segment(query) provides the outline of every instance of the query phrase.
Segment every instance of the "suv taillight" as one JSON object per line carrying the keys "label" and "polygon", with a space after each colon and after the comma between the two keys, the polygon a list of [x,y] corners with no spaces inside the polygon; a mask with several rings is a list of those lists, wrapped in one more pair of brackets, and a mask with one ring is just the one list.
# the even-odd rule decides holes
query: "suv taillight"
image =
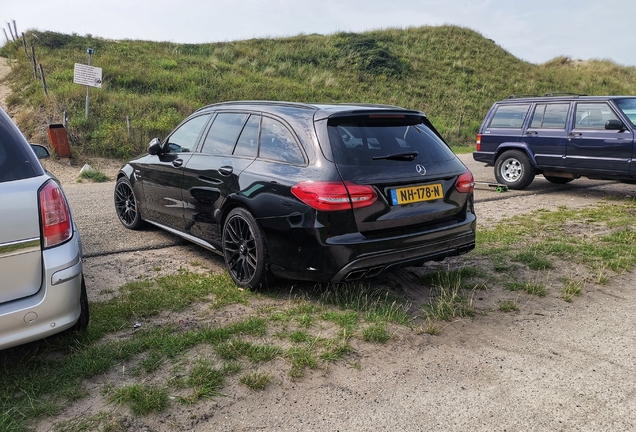
{"label": "suv taillight", "polygon": [[468,170],[458,178],[455,184],[456,190],[461,193],[469,193],[474,191],[475,181],[474,183],[474,178],[470,170]]}
{"label": "suv taillight", "polygon": [[481,134],[478,134],[476,140],[476,151],[480,151],[481,147]]}
{"label": "suv taillight", "polygon": [[66,200],[60,186],[51,180],[39,191],[39,199],[41,218],[42,235],[44,244],[44,248],[49,248],[64,242],[72,237],[72,229],[70,213]]}
{"label": "suv taillight", "polygon": [[377,199],[377,194],[372,186],[364,185],[359,185],[349,182],[321,182],[306,181],[296,184],[291,188],[291,192],[300,200],[304,203],[315,209],[323,211],[334,211],[354,209],[368,206],[374,203]]}

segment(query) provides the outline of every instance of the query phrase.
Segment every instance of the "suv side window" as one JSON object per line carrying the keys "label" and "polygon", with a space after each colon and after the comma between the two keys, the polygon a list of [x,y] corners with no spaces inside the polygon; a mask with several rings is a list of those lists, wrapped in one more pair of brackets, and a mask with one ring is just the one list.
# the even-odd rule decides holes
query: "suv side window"
{"label": "suv side window", "polygon": [[222,155],[231,155],[240,133],[249,115],[244,113],[219,113],[214,120],[207,135],[201,151],[205,154]]}
{"label": "suv side window", "polygon": [[569,104],[565,103],[566,104],[537,104],[535,109],[530,128],[566,129],[565,128]]}
{"label": "suv side window", "polygon": [[499,105],[489,125],[490,128],[516,128],[521,129],[527,115],[530,105],[531,104],[512,104],[510,105]]}
{"label": "suv side window", "polygon": [[576,121],[575,128],[586,129],[605,129],[605,125],[608,120],[618,120],[617,116],[612,111],[607,103],[577,103],[576,108]]}
{"label": "suv side window", "polygon": [[306,163],[302,153],[289,129],[280,122],[271,118],[263,117],[261,131],[259,157],[266,159],[282,162],[300,165]]}
{"label": "suv side window", "polygon": [[175,130],[173,134],[169,137],[164,145],[165,153],[174,154],[174,153],[189,152],[193,150],[197,143],[198,138],[202,130],[209,118],[209,114],[199,116],[195,117],[182,124],[179,128]]}

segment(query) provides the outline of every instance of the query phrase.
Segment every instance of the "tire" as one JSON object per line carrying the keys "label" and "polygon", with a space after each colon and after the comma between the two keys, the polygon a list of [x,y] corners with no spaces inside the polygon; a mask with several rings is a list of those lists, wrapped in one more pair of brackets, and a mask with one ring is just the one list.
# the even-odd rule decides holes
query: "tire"
{"label": "tire", "polygon": [[508,150],[501,154],[496,160],[494,168],[494,172],[497,182],[506,185],[509,189],[518,190],[523,189],[530,185],[534,179],[536,172],[534,168],[531,164],[528,157],[523,151],[513,150]]}
{"label": "tire", "polygon": [[545,176],[544,174],[544,178],[551,183],[556,184],[566,184],[574,180],[573,178],[555,177],[549,176]]}
{"label": "tire", "polygon": [[71,328],[67,330],[68,333],[73,334],[83,332],[87,329],[89,322],[90,317],[89,310],[89,306],[86,287],[85,282],[83,275],[82,276],[81,288],[80,295],[80,304],[81,310],[80,315],[77,321]]}
{"label": "tire", "polygon": [[224,223],[222,237],[223,253],[227,269],[234,282],[240,287],[258,289],[266,287],[269,274],[269,259],[265,240],[261,230],[253,217],[246,209],[240,207],[232,210],[227,217]]}
{"label": "tire", "polygon": [[122,177],[117,180],[114,195],[114,200],[115,208],[119,221],[127,228],[133,230],[139,229],[144,225],[139,208],[137,199],[135,195],[130,181],[125,177]]}

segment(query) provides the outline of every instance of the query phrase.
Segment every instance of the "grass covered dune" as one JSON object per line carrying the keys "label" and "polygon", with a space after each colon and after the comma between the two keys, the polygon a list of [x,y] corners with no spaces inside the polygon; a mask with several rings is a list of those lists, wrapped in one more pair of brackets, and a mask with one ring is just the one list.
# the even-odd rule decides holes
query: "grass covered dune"
{"label": "grass covered dune", "polygon": [[[453,26],[440,26],[325,35],[301,35],[293,37],[198,44],[99,39],[94,37],[35,31],[26,32],[27,57],[21,40],[8,43],[0,50],[0,55],[12,60],[13,72],[8,79],[13,92],[7,102],[19,125],[31,140],[46,142],[46,124],[60,122],[65,110],[69,119],[69,134],[73,153],[126,159],[141,152],[152,137],[162,137],[187,115],[201,106],[225,100],[261,99],[319,102],[355,102],[393,104],[425,111],[452,146],[473,144],[481,120],[493,102],[512,94],[540,94],[548,92],[566,92],[584,94],[636,94],[636,69],[601,60],[580,61],[561,56],[539,66],[516,58],[492,41],[469,29]],[[90,113],[88,120],[84,119],[85,87],[73,83],[74,63],[87,64],[87,47],[95,48],[92,64],[103,69],[103,87],[91,90]],[[30,57],[31,45],[35,50],[38,65],[42,63],[49,95],[44,94],[40,77],[35,79]]]}

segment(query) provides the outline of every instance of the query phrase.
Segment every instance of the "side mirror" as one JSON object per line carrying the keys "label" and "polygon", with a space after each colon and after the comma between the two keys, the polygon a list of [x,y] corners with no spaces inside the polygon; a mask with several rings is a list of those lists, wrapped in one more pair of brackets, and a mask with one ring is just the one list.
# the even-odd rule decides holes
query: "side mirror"
{"label": "side mirror", "polygon": [[161,153],[161,143],[158,138],[153,138],[150,142],[148,146],[148,153],[151,155],[157,155]]}
{"label": "side mirror", "polygon": [[42,145],[38,144],[36,144],[30,143],[31,147],[35,154],[38,159],[44,159],[50,157],[50,153],[47,148]]}
{"label": "side mirror", "polygon": [[618,120],[612,119],[614,120],[608,120],[605,125],[605,129],[608,130],[615,130],[622,131],[626,130],[626,129],[623,123],[619,120]]}

